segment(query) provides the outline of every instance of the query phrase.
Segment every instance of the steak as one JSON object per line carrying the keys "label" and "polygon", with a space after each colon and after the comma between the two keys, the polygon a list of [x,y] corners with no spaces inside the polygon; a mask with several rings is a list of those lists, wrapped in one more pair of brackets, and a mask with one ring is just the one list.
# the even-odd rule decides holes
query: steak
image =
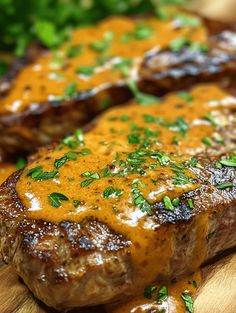
{"label": "steak", "polygon": [[78,130],[74,136],[67,137],[58,145],[42,149],[26,168],[11,175],[0,188],[0,201],[1,251],[4,261],[10,264],[39,300],[57,309],[65,309],[111,303],[143,292],[144,287],[153,282],[168,281],[181,275],[191,273],[212,257],[236,244],[236,190],[235,124],[236,98],[215,84],[204,84],[195,87],[188,92],[184,91],[167,95],[162,102],[143,106],[134,101],[124,106],[110,109],[94,122],[93,128],[84,135]]}
{"label": "steak", "polygon": [[138,19],[113,17],[96,26],[78,30],[72,34],[72,39],[59,49],[55,55],[40,48],[34,48],[30,50],[27,57],[14,63],[12,69],[0,85],[1,102],[0,121],[0,153],[2,157],[23,152],[32,152],[38,147],[59,139],[70,133],[77,127],[81,127],[106,108],[129,100],[134,94],[140,101],[140,92],[149,93],[160,96],[167,92],[188,87],[195,82],[224,80],[235,75],[235,32],[233,26],[204,20],[188,13],[175,12],[168,21],[159,21],[153,18]]}

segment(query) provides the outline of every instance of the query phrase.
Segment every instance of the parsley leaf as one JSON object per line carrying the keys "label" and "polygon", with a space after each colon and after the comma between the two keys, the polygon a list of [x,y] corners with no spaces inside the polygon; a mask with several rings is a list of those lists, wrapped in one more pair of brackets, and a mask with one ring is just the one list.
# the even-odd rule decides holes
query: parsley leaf
{"label": "parsley leaf", "polygon": [[185,293],[182,293],[181,297],[183,300],[185,304],[186,308],[188,312],[189,313],[194,313],[193,301],[191,297],[188,293],[184,292]]}
{"label": "parsley leaf", "polygon": [[69,199],[68,197],[60,193],[54,192],[52,193],[48,196],[48,197],[50,204],[54,207],[59,208],[61,205],[61,201],[68,201]]}

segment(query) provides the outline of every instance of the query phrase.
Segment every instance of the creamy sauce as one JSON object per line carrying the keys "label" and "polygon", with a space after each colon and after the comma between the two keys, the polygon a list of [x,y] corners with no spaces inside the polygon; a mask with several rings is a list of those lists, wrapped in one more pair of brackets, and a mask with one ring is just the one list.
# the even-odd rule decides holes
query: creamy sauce
{"label": "creamy sauce", "polygon": [[0,186],[15,170],[16,172],[16,168],[14,164],[8,163],[0,163]]}
{"label": "creamy sauce", "polygon": [[[76,137],[66,138],[62,144],[52,151],[42,153],[41,157],[26,168],[17,184],[17,192],[25,205],[28,218],[45,220],[55,222],[66,220],[79,222],[88,217],[94,218],[106,223],[114,230],[130,240],[129,250],[133,270],[133,285],[140,291],[157,277],[168,276],[173,243],[169,239],[176,235],[174,225],[160,223],[152,218],[152,204],[162,201],[165,205],[164,210],[175,210],[174,206],[171,201],[186,192],[198,188],[199,184],[192,167],[189,163],[196,154],[206,151],[210,141],[212,146],[217,145],[214,135],[219,131],[219,127],[214,125],[213,121],[224,127],[227,122],[223,113],[224,109],[235,107],[235,99],[216,86],[211,84],[197,86],[188,94],[172,94],[166,97],[160,104],[156,103],[144,106],[131,101],[127,106],[111,109],[102,115],[94,128],[83,136],[79,132]],[[199,267],[205,256],[208,215],[205,213],[198,217],[195,249],[189,271],[193,272]],[[38,178],[50,175],[55,176],[50,179],[42,179]],[[194,203],[187,204],[194,209]],[[156,261],[161,258],[161,262]]]}
{"label": "creamy sauce", "polygon": [[174,20],[168,21],[161,21],[155,18],[141,19],[134,19],[123,17],[112,17],[102,22],[95,27],[86,27],[75,30],[71,35],[71,39],[60,48],[54,52],[45,53],[34,62],[23,68],[16,78],[12,88],[6,96],[0,100],[0,114],[5,114],[11,112],[20,112],[26,109],[29,105],[37,103],[65,98],[70,98],[75,91],[80,92],[88,91],[92,89],[100,90],[110,84],[118,84],[124,81],[124,74],[119,65],[124,60],[128,61],[130,70],[125,79],[137,79],[139,65],[145,53],[150,53],[168,47],[172,40],[181,37],[200,43],[205,43],[207,39],[206,29],[201,24],[196,27],[188,26],[180,27],[176,27]]}
{"label": "creamy sauce", "polygon": [[106,306],[106,311],[109,313],[146,313],[151,312],[160,313],[184,313],[187,311],[185,302],[182,297],[183,293],[189,295],[192,299],[198,287],[202,280],[201,274],[200,270],[193,275],[190,275],[182,278],[176,281],[165,286],[167,289],[167,294],[165,299],[158,301],[157,298],[158,290],[160,290],[161,285],[152,285],[158,288],[152,295],[151,299],[147,299],[144,295],[135,298],[127,302],[114,305]]}

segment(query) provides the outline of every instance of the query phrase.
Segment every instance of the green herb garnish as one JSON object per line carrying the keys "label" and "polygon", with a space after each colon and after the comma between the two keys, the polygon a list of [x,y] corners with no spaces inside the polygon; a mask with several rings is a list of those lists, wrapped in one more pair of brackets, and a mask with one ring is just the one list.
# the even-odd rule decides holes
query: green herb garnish
{"label": "green herb garnish", "polygon": [[168,296],[168,290],[166,286],[161,286],[158,292],[157,297],[157,302],[159,302],[167,300]]}
{"label": "green herb garnish", "polygon": [[109,42],[105,40],[100,40],[102,41],[96,41],[90,44],[90,47],[95,51],[99,53],[105,52],[109,47],[110,46]]}
{"label": "green herb garnish", "polygon": [[65,96],[70,97],[76,96],[75,95],[77,92],[77,84],[73,82],[74,83],[71,83],[67,86],[65,87],[64,92]]}
{"label": "green herb garnish", "polygon": [[22,169],[26,166],[27,162],[25,158],[21,157],[17,159],[16,165],[16,169],[18,170]]}
{"label": "green herb garnish", "polygon": [[77,74],[81,74],[86,76],[90,76],[94,73],[95,67],[93,66],[80,66],[80,67],[76,69],[76,72]]}
{"label": "green herb garnish", "polygon": [[54,207],[59,208],[61,205],[61,201],[68,201],[69,199],[68,197],[60,193],[54,192],[52,193],[48,196],[48,197],[50,204]]}
{"label": "green herb garnish", "polygon": [[139,90],[135,81],[131,80],[127,82],[127,84],[129,88],[132,92],[135,98],[135,99],[139,104],[144,105],[148,105],[156,103],[159,103],[159,99],[156,97],[155,96],[143,93],[140,91]]}
{"label": "green herb garnish", "polygon": [[236,156],[231,156],[229,157],[227,158],[229,159],[220,160],[219,163],[225,166],[230,167],[236,167]]}
{"label": "green herb garnish", "polygon": [[188,199],[187,202],[188,205],[190,209],[193,209],[194,207],[193,200],[192,199]]}
{"label": "green herb garnish", "polygon": [[27,176],[29,176],[33,179],[37,181],[38,180],[47,180],[52,179],[56,177],[58,173],[59,172],[55,170],[53,171],[47,172],[43,172],[43,170],[42,166],[39,166],[29,170],[27,174]]}
{"label": "green herb garnish", "polygon": [[68,48],[66,52],[66,56],[69,58],[73,58],[81,54],[82,50],[82,45],[78,44],[79,45],[73,45]]}
{"label": "green herb garnish", "polygon": [[103,195],[103,197],[106,198],[115,198],[119,197],[122,193],[122,190],[120,189],[116,189],[112,187],[108,187],[104,190]]}
{"label": "green herb garnish", "polygon": [[182,293],[181,297],[183,300],[185,304],[186,308],[188,312],[189,313],[194,313],[193,301],[191,297],[188,293],[184,292],[185,293]]}
{"label": "green herb garnish", "polygon": [[233,182],[224,182],[219,184],[215,186],[218,188],[216,189],[222,189],[220,190],[224,189],[229,188],[235,187],[234,186]]}
{"label": "green herb garnish", "polygon": [[145,287],[144,292],[144,297],[148,299],[151,299],[153,294],[153,293],[157,291],[157,287],[153,285],[148,285],[150,286]]}
{"label": "green herb garnish", "polygon": [[85,187],[89,185],[94,181],[100,179],[100,175],[96,172],[85,172],[80,175],[83,177],[89,177],[89,178],[81,182],[80,185],[81,187]]}
{"label": "green herb garnish", "polygon": [[202,143],[206,144],[205,145],[210,147],[211,145],[212,147],[212,141],[209,137],[206,137],[202,138]]}
{"label": "green herb garnish", "polygon": [[216,233],[216,231],[215,231],[208,233],[208,235],[206,237],[207,240],[210,240]]}
{"label": "green herb garnish", "polygon": [[203,117],[208,121],[214,126],[221,126],[220,122],[216,119],[214,117],[211,113],[208,113]]}
{"label": "green herb garnish", "polygon": [[188,38],[184,37],[179,37],[171,41],[169,45],[170,49],[174,52],[179,52],[187,45],[189,45],[190,41]]}
{"label": "green herb garnish", "polygon": [[181,91],[176,94],[179,96],[179,97],[187,102],[191,102],[193,100],[193,96],[189,93],[185,91]]}
{"label": "green herb garnish", "polygon": [[201,20],[197,17],[184,14],[180,13],[182,14],[178,13],[180,14],[176,14],[174,20],[178,22],[179,23],[181,27],[190,27],[195,28],[201,25]]}
{"label": "green herb garnish", "polygon": [[73,204],[76,209],[80,203],[80,201],[78,200],[73,200]]}
{"label": "green herb garnish", "polygon": [[174,211],[174,207],[172,203],[170,198],[168,196],[164,196],[163,198],[163,202],[165,209],[170,211]]}

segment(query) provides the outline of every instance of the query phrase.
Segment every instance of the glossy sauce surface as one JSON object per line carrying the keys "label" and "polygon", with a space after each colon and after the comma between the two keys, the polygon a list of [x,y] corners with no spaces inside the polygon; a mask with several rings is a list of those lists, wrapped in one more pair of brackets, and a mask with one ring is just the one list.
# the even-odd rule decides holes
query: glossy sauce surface
{"label": "glossy sauce surface", "polygon": [[[0,99],[0,113],[3,114],[11,112],[20,112],[26,109],[29,105],[54,100],[67,99],[73,96],[77,92],[102,89],[111,84],[119,84],[126,79],[137,79],[138,73],[138,68],[144,54],[153,52],[169,46],[174,39],[183,38],[199,43],[205,43],[207,36],[206,31],[200,20],[195,17],[196,23],[193,25],[181,25],[178,19],[178,15],[174,15],[173,19],[166,21],[161,21],[156,18],[140,19],[135,19],[123,17],[113,17],[106,20],[95,26],[81,28],[72,32],[71,39],[60,48],[52,52],[45,53],[33,63],[24,67],[17,76],[9,93],[2,99]],[[129,70],[127,74],[127,67]]]}
{"label": "glossy sauce surface", "polygon": [[[184,294],[190,295],[191,299],[194,295],[198,286],[202,282],[201,272],[199,271],[194,274],[181,278],[175,282],[165,285],[160,286],[156,285],[152,285],[154,291],[151,294],[151,299],[147,299],[147,295],[149,296],[149,294],[134,298],[131,301],[112,306],[107,305],[106,310],[109,313],[145,313],[149,312],[162,313],[186,313],[186,304],[183,298],[182,298]],[[164,288],[162,287],[166,288],[166,293],[160,292]]]}
{"label": "glossy sauce surface", "polygon": [[[133,271],[133,284],[140,291],[146,285],[151,283],[155,277],[168,276],[173,248],[171,239],[176,235],[174,225],[162,224],[152,218],[152,204],[159,202],[165,203],[165,210],[175,211],[174,205],[169,203],[175,198],[188,191],[199,187],[199,183],[190,164],[197,153],[205,152],[210,142],[212,146],[218,144],[215,136],[220,128],[212,120],[224,127],[227,122],[222,110],[236,106],[236,99],[225,92],[215,85],[198,85],[189,93],[178,93],[167,96],[163,102],[146,105],[141,105],[131,101],[127,106],[111,109],[102,115],[94,128],[83,136],[79,131],[75,137],[68,137],[55,150],[42,152],[40,157],[25,169],[17,185],[17,192],[26,208],[28,218],[57,222],[67,220],[79,222],[86,218],[91,217],[108,224],[110,228],[126,237],[130,242],[129,250]],[[204,260],[206,248],[206,237],[208,229],[207,213],[203,213],[198,216],[194,251],[191,270],[195,271]],[[190,208],[195,204],[189,203]],[[157,263],[160,257],[162,261]]]}

